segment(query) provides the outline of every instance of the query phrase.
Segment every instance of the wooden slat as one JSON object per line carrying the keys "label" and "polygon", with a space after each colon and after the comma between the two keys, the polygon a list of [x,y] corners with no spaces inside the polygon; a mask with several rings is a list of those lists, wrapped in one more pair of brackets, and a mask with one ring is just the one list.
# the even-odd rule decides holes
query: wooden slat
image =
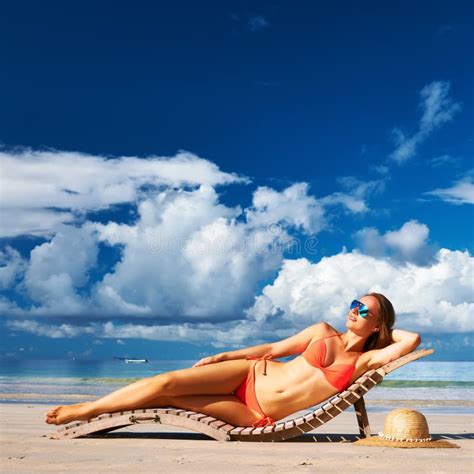
{"label": "wooden slat", "polygon": [[354,399],[354,401],[349,401],[348,398],[350,397],[343,397],[345,398],[341,398],[340,402],[338,404],[339,408],[340,406],[344,411],[347,407],[348,408],[353,405],[353,404],[356,399]]}
{"label": "wooden slat", "polygon": [[276,423],[274,432],[281,431],[285,430],[285,423],[283,422],[279,422],[281,423]]}
{"label": "wooden slat", "polygon": [[315,411],[308,413],[303,416],[304,421],[307,422],[313,420],[315,417]]}
{"label": "wooden slat", "polygon": [[227,424],[226,423],[218,429],[228,434],[235,428],[233,425]]}
{"label": "wooden slat", "polygon": [[215,418],[210,416],[206,416],[206,417],[199,420],[200,423],[207,424],[209,425],[211,423],[218,420]]}
{"label": "wooden slat", "polygon": [[301,417],[299,417],[294,420],[296,426],[297,426],[301,425],[305,423],[305,420],[303,416]]}
{"label": "wooden slat", "polygon": [[361,397],[352,392],[351,392],[346,395],[344,395],[343,399],[348,403],[352,404],[351,405]]}
{"label": "wooden slat", "polygon": [[394,361],[390,362],[382,367],[382,368],[387,374],[396,369],[408,363],[431,354],[435,351],[432,349],[421,349],[410,353]]}
{"label": "wooden slat", "polygon": [[200,421],[192,420],[192,419],[180,416],[175,416],[171,414],[164,414],[160,416],[162,424],[167,424],[171,425],[178,426],[205,434],[219,441],[227,441],[230,439],[228,434],[213,427],[208,424],[204,424]]}
{"label": "wooden slat", "polygon": [[238,435],[246,428],[244,427],[236,427],[230,431],[229,434],[232,435]]}
{"label": "wooden slat", "polygon": [[201,419],[206,417],[207,415],[201,413],[198,413],[191,415],[188,417],[197,421]]}
{"label": "wooden slat", "polygon": [[314,420],[306,421],[307,425],[311,427],[311,430],[318,428],[324,424],[325,423],[317,419],[312,419]]}
{"label": "wooden slat", "polygon": [[343,409],[336,405],[334,405],[330,408],[329,413],[330,415],[334,417],[335,417],[344,411]]}
{"label": "wooden slat", "polygon": [[181,413],[187,411],[185,410],[173,408],[168,408],[170,409],[166,409],[166,413],[172,414],[175,415],[179,415]]}
{"label": "wooden slat", "polygon": [[210,426],[214,427],[214,428],[218,429],[227,424],[226,423],[226,422],[221,420],[217,420],[211,423],[210,422]]}
{"label": "wooden slat", "polygon": [[247,436],[251,434],[254,428],[252,427],[246,427],[238,434],[241,436]]}
{"label": "wooden slat", "polygon": [[320,414],[316,416],[317,420],[321,422],[321,424],[323,424],[327,422],[333,418],[325,411],[324,411]]}
{"label": "wooden slat", "polygon": [[333,405],[330,403],[326,403],[326,404],[322,406],[322,409],[327,413]]}
{"label": "wooden slat", "polygon": [[284,425],[285,426],[285,430],[288,429],[294,428],[295,424],[294,420],[288,420],[290,421],[286,421]]}
{"label": "wooden slat", "polygon": [[266,433],[273,433],[275,430],[275,426],[276,426],[274,423],[273,425],[269,425],[264,428],[263,432]]}

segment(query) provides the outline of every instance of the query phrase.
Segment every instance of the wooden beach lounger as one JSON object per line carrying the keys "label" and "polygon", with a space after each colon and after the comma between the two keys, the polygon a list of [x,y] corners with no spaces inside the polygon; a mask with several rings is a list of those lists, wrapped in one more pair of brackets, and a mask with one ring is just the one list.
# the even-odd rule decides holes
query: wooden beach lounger
{"label": "wooden beach lounger", "polygon": [[51,437],[55,439],[71,439],[93,434],[104,434],[131,425],[149,423],[154,423],[178,426],[202,433],[219,441],[282,441],[316,429],[332,419],[354,404],[361,437],[368,437],[371,433],[363,396],[371,389],[382,381],[385,375],[408,363],[433,353],[433,349],[422,349],[410,353],[375,370],[369,370],[355,381],[350,387],[336,395],[319,408],[300,417],[286,421],[278,422],[272,426],[254,428],[250,427],[235,427],[221,420],[199,413],[173,408],[165,408],[134,410],[101,415],[86,421],[72,423],[61,428]]}

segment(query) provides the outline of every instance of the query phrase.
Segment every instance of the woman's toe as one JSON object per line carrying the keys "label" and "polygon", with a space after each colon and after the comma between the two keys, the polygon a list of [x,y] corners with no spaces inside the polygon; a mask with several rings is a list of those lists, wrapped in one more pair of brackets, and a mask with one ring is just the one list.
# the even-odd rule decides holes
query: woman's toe
{"label": "woman's toe", "polygon": [[56,407],[51,409],[45,414],[45,422],[49,424],[54,424],[57,416],[58,410],[59,412],[60,407]]}

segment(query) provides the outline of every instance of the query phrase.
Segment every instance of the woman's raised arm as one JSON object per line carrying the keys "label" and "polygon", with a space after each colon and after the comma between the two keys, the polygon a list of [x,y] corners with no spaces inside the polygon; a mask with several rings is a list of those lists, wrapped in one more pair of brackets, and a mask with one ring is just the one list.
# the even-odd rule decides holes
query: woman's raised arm
{"label": "woman's raised arm", "polygon": [[201,359],[192,367],[223,361],[239,359],[244,359],[247,357],[260,357],[267,356],[274,359],[301,353],[305,350],[311,340],[317,336],[323,337],[331,326],[326,323],[317,323],[288,338],[275,342],[240,349],[233,351],[225,352]]}
{"label": "woman's raised arm", "polygon": [[396,329],[391,332],[393,343],[384,348],[370,351],[371,355],[368,363],[369,369],[377,368],[394,360],[416,349],[421,342],[421,338],[419,334],[407,331]]}

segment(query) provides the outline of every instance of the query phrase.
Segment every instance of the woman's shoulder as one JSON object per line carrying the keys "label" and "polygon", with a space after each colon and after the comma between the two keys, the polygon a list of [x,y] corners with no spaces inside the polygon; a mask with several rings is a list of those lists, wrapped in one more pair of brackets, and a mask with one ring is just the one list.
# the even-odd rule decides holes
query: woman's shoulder
{"label": "woman's shoulder", "polygon": [[335,335],[342,334],[335,329],[332,325],[326,322],[315,323],[312,327],[312,333],[311,342],[315,342],[316,340]]}

